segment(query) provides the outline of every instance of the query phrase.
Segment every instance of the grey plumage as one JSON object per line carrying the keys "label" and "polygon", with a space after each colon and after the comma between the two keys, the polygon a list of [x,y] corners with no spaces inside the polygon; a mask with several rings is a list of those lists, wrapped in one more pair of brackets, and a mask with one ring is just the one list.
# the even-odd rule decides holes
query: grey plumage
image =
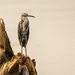
{"label": "grey plumage", "polygon": [[28,13],[23,13],[21,16],[21,20],[18,25],[18,37],[21,47],[21,53],[24,53],[22,51],[22,47],[25,47],[25,50],[27,56],[26,46],[29,38],[29,21],[27,17],[35,17],[31,15],[26,14]]}
{"label": "grey plumage", "polygon": [[24,46],[23,41],[24,43],[25,41],[26,45],[29,37],[29,22],[28,20],[26,24],[25,25],[25,20],[23,20],[19,22],[18,27],[18,36],[20,44],[20,46],[22,41],[22,48]]}

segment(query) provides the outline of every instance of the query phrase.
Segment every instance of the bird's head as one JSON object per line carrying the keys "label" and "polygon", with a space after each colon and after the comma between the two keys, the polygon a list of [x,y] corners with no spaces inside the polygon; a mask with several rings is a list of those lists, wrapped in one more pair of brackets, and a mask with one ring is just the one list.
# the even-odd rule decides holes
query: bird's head
{"label": "bird's head", "polygon": [[34,17],[36,16],[29,15],[26,13],[22,13],[21,18],[30,17],[36,18]]}
{"label": "bird's head", "polygon": [[3,29],[1,30],[5,29],[5,25],[3,20],[4,19],[0,18],[0,30]]}

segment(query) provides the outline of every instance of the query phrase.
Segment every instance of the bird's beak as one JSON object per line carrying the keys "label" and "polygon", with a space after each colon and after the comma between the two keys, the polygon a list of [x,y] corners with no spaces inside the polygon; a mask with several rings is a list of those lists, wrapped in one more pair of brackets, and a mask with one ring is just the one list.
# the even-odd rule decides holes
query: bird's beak
{"label": "bird's beak", "polygon": [[29,17],[31,17],[35,18],[35,16],[29,15],[28,16]]}

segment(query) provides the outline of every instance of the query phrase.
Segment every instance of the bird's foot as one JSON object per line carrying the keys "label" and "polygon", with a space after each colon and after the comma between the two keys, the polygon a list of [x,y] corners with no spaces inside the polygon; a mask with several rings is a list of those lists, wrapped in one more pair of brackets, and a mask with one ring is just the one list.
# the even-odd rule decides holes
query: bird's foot
{"label": "bird's foot", "polygon": [[29,56],[24,56],[27,57]]}

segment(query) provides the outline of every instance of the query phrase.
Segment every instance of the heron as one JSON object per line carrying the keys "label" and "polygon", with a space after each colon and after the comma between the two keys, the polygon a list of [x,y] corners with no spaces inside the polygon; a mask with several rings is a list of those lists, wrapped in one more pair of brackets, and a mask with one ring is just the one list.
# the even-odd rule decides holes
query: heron
{"label": "heron", "polygon": [[29,15],[26,13],[22,13],[21,18],[21,20],[18,25],[18,36],[19,42],[21,46],[21,52],[23,55],[23,51],[22,50],[24,46],[25,49],[25,54],[27,57],[27,50],[26,46],[29,38],[29,22],[28,17],[34,17],[35,19],[35,16]]}

